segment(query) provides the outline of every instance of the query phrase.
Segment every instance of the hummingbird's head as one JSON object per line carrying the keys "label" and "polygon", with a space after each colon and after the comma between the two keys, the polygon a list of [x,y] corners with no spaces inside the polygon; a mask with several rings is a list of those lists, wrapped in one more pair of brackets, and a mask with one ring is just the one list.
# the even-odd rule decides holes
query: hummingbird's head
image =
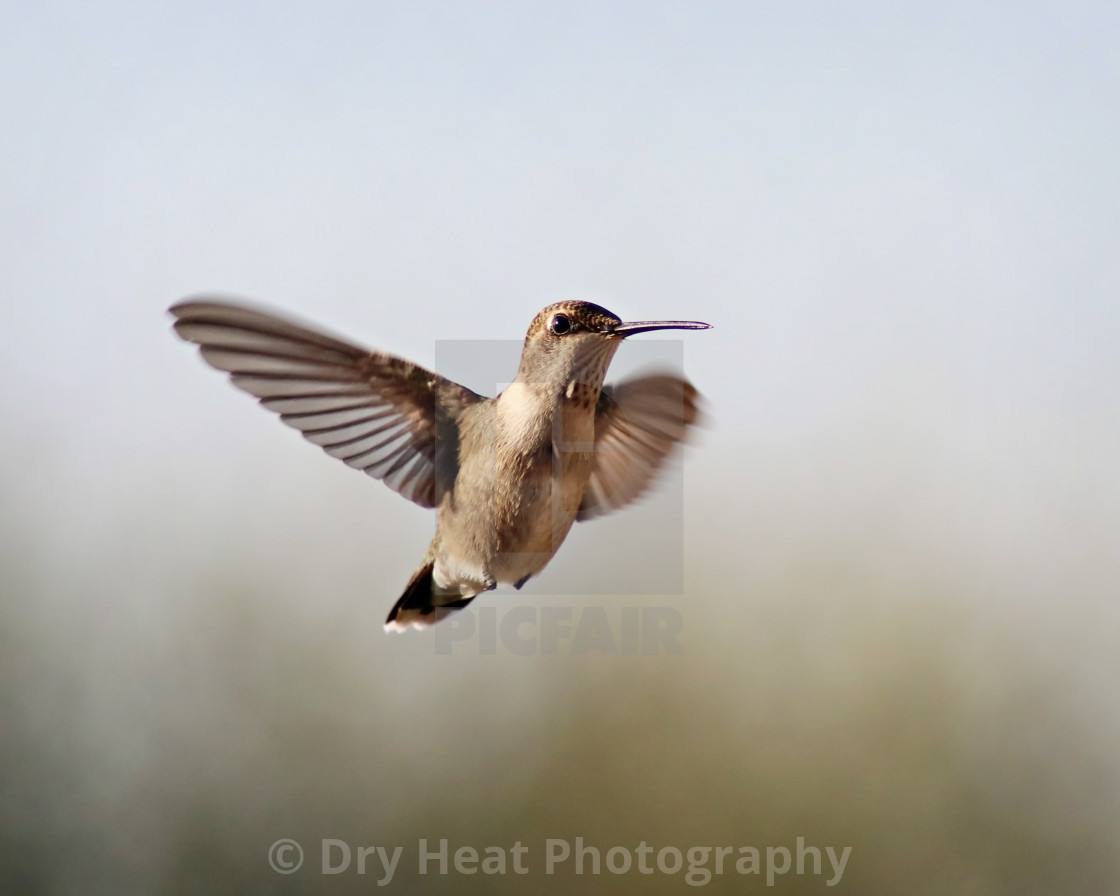
{"label": "hummingbird's head", "polygon": [[518,378],[526,382],[545,382],[563,385],[577,381],[601,386],[611,359],[624,338],[633,334],[661,329],[708,329],[709,324],[692,321],[646,321],[625,323],[617,316],[601,306],[585,301],[565,301],[546,306],[534,319],[527,333]]}

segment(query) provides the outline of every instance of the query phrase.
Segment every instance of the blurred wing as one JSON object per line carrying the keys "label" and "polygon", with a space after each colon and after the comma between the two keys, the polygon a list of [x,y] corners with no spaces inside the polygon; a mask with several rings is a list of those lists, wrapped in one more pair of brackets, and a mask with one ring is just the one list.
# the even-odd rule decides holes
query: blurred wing
{"label": "blurred wing", "polygon": [[234,385],[259,399],[260,403],[333,457],[382,481],[403,496],[423,507],[434,507],[453,483],[458,467],[458,418],[464,409],[482,400],[481,396],[438,375],[402,359],[363,348],[274,315],[223,301],[203,299],[182,301],[169,310],[177,319],[173,329],[184,339],[199,345],[203,359],[217,370],[228,372]]}
{"label": "blurred wing", "polygon": [[605,386],[600,396],[596,412],[594,466],[576,519],[586,520],[618,509],[632,502],[646,490],[675,445],[683,440],[688,428],[698,419],[697,392],[690,383],[672,375],[651,375]]}

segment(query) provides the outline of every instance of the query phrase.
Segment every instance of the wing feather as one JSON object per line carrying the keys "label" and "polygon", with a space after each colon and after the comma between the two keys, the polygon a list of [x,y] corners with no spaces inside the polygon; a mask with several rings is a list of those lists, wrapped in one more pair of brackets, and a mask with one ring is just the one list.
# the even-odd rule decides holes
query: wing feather
{"label": "wing feather", "polygon": [[698,393],[690,383],[674,375],[654,374],[603,387],[596,410],[594,465],[576,519],[587,520],[630,504],[646,491],[677,444],[685,439],[689,428],[699,418]]}
{"label": "wing feather", "polygon": [[434,507],[451,487],[458,469],[458,417],[483,397],[432,372],[392,355],[371,351],[292,320],[237,303],[205,297],[185,300],[169,309],[176,319],[174,329],[182,338],[199,346],[203,359],[214,368],[229,373],[231,382],[327,453],[383,482],[405,497],[425,507]]}

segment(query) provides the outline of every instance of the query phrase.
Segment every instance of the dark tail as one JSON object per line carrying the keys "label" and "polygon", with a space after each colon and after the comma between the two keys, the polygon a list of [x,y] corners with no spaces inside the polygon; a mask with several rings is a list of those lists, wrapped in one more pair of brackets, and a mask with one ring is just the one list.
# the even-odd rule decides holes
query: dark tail
{"label": "dark tail", "polygon": [[469,604],[475,596],[450,598],[454,595],[441,595],[435,589],[432,575],[434,562],[428,562],[415,573],[403,593],[390,612],[385,623],[385,630],[405,631],[409,625],[421,628],[431,625]]}

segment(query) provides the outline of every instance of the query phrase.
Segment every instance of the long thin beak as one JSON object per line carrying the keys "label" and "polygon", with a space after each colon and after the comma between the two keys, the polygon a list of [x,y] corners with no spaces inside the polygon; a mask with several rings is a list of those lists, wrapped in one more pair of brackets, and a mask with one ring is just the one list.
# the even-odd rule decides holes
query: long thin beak
{"label": "long thin beak", "polygon": [[612,335],[620,336],[624,338],[638,333],[668,329],[684,329],[695,330],[710,329],[710,324],[694,321],[639,321],[622,323],[612,329]]}

